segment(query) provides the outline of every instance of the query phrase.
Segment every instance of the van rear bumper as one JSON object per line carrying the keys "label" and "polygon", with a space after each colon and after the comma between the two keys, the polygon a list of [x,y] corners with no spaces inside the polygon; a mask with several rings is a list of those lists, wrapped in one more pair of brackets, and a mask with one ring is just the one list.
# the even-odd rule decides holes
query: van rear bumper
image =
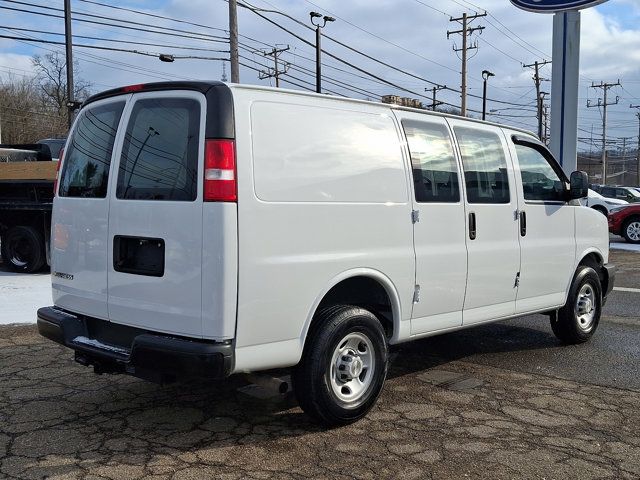
{"label": "van rear bumper", "polygon": [[74,350],[76,361],[86,366],[92,365],[96,373],[127,373],[147,380],[163,383],[187,379],[219,379],[229,376],[233,368],[234,358],[234,350],[232,342],[215,342],[182,338],[172,336],[116,324],[106,321],[69,312],[55,307],[43,307],[37,311],[37,322],[39,333],[47,338]]}

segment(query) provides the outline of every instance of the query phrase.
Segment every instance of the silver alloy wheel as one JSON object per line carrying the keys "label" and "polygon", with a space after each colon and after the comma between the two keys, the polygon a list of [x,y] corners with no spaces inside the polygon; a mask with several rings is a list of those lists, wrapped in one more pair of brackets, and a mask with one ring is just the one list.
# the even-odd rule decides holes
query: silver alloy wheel
{"label": "silver alloy wheel", "polygon": [[353,332],[345,336],[338,344],[332,356],[328,376],[332,390],[339,400],[350,406],[354,406],[367,392],[373,381],[375,370],[375,354],[372,341],[364,334],[359,332]]}
{"label": "silver alloy wheel", "polygon": [[626,229],[626,233],[629,238],[634,241],[640,241],[640,220],[634,220],[628,224]]}
{"label": "silver alloy wheel", "polygon": [[583,331],[587,333],[593,328],[593,326],[596,314],[596,295],[594,289],[590,283],[586,283],[581,288],[576,298],[575,313],[578,323],[578,327]]}

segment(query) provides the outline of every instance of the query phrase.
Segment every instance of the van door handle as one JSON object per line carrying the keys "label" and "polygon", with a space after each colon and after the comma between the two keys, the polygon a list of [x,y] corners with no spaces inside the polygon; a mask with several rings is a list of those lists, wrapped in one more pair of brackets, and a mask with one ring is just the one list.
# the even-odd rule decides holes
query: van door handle
{"label": "van door handle", "polygon": [[526,220],[526,213],[525,211],[521,211],[519,215],[520,227],[520,235],[524,237],[526,234],[527,227]]}
{"label": "van door handle", "polygon": [[476,239],[476,216],[474,212],[470,212],[469,215],[469,237],[472,241]]}

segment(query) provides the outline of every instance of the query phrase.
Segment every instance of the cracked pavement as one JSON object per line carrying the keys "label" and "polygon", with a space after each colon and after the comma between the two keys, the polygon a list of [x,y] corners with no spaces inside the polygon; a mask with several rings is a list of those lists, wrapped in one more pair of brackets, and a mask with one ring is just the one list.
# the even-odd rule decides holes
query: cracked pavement
{"label": "cracked pavement", "polygon": [[[245,377],[233,377],[221,383],[160,386],[126,376],[94,375],[92,371],[73,362],[72,352],[39,336],[34,325],[0,327],[0,478],[103,479],[165,478],[169,479],[360,478],[447,479],[451,478],[534,479],[636,479],[640,477],[640,389],[625,381],[625,371],[639,372],[637,349],[619,365],[610,365],[602,372],[589,363],[604,349],[619,349],[620,337],[637,346],[640,330],[637,313],[620,324],[608,306],[594,341],[577,347],[561,347],[552,336],[546,318],[539,316],[489,326],[405,344],[393,349],[389,376],[377,405],[365,419],[350,426],[328,430],[315,425],[298,407],[292,395],[276,395],[264,400],[245,393]],[[617,329],[624,333],[609,345],[606,341]],[[637,263],[636,257],[619,257],[621,261]]]}
{"label": "cracked pavement", "polygon": [[238,391],[241,377],[213,385],[200,384],[160,386],[123,376],[96,376],[88,369],[74,364],[67,350],[38,337],[34,327],[4,327],[0,334],[0,476],[7,478],[97,479],[170,478],[174,479],[231,478],[487,478],[639,478],[640,470],[640,391],[605,387],[457,361],[442,364],[421,355],[420,341],[408,346],[394,358],[389,379],[376,407],[364,420],[350,426],[326,431],[310,422],[290,397],[280,395],[264,401]]}

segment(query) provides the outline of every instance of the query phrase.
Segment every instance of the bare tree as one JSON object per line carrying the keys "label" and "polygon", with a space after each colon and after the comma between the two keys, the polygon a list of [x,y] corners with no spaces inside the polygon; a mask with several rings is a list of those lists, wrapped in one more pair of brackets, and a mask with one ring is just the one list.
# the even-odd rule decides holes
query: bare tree
{"label": "bare tree", "polygon": [[[51,52],[43,56],[35,55],[32,59],[32,63],[36,71],[36,80],[40,87],[44,107],[55,109],[60,116],[66,116],[68,99],[66,77],[66,60],[64,55],[59,52]],[[88,97],[91,84],[78,76],[74,82],[74,99],[82,101]],[[79,71],[78,65],[74,61],[74,73]]]}
{"label": "bare tree", "polygon": [[[3,143],[31,143],[47,137],[63,137],[67,132],[67,102],[66,67],[64,54],[55,52],[40,56],[33,56],[32,61],[36,73],[34,77],[20,77],[10,75],[0,79],[0,126]],[[90,84],[78,77],[74,86],[75,99],[82,101],[88,97]]]}

